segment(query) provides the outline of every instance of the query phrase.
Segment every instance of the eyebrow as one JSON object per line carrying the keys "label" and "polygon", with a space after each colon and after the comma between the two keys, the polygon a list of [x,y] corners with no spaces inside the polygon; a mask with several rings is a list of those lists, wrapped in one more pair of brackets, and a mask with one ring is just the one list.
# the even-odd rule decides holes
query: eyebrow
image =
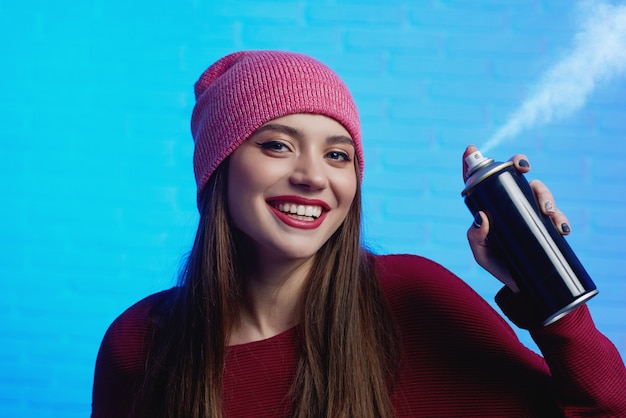
{"label": "eyebrow", "polygon": [[[262,132],[270,130],[280,132],[298,139],[302,139],[304,135],[301,131],[295,128],[286,125],[269,123],[258,128],[252,135],[256,135]],[[346,144],[350,145],[354,147],[354,141],[349,136],[343,135],[332,135],[327,138],[326,142],[331,145],[336,144]]]}

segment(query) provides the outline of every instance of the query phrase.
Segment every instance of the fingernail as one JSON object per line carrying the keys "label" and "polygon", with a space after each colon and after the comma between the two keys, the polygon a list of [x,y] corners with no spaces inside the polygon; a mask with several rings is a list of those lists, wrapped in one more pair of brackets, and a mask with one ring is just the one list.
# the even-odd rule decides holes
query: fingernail
{"label": "fingernail", "polygon": [[525,167],[526,168],[530,166],[529,162],[526,160],[524,159],[522,159],[518,161],[518,165],[521,167]]}
{"label": "fingernail", "polygon": [[554,213],[554,207],[551,201],[546,201],[544,205],[544,207],[547,213]]}
{"label": "fingernail", "polygon": [[563,233],[567,234],[568,233],[571,231],[569,225],[566,223],[562,223],[561,228]]}
{"label": "fingernail", "polygon": [[482,224],[482,218],[480,214],[481,213],[476,213],[474,217],[474,220],[473,224],[476,229],[480,228]]}

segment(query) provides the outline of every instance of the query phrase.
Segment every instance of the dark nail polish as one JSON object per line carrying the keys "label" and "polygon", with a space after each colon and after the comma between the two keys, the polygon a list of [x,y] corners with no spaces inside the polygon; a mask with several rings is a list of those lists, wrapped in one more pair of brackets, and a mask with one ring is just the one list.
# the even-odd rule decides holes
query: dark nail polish
{"label": "dark nail polish", "polygon": [[476,229],[480,228],[482,224],[482,218],[480,214],[481,213],[476,213],[474,217],[474,220],[473,224]]}
{"label": "dark nail polish", "polygon": [[561,228],[564,234],[565,233],[569,233],[571,231],[569,225],[567,223],[563,223],[561,226]]}
{"label": "dark nail polish", "polygon": [[522,167],[526,168],[530,166],[529,162],[527,160],[523,159],[522,159],[518,161],[519,166]]}

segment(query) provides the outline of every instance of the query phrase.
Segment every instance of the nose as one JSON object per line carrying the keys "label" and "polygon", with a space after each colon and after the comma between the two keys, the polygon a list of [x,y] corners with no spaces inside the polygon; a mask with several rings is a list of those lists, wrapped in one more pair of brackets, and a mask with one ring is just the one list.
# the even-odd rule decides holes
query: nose
{"label": "nose", "polygon": [[328,179],[324,164],[323,158],[310,155],[300,155],[300,157],[296,159],[294,169],[290,177],[290,181],[293,185],[306,188],[312,190],[317,190],[324,189],[328,184]]}

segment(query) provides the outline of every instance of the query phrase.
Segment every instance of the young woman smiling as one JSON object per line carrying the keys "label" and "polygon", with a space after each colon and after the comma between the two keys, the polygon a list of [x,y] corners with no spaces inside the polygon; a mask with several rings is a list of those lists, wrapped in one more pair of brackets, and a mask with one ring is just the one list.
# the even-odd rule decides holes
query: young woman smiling
{"label": "young woman smiling", "polygon": [[[491,254],[487,243],[488,221],[469,229],[468,237],[477,261],[507,285],[496,299],[511,320],[529,329],[545,357],[541,357],[522,346],[507,323],[459,278],[431,260],[411,255],[374,255],[361,247],[361,185],[364,163],[359,120],[355,105],[344,83],[325,65],[305,55],[278,51],[243,51],[223,57],[203,73],[196,85],[196,104],[192,117],[192,132],[195,142],[194,163],[200,219],[196,237],[178,286],[142,300],[123,313],[106,332],[96,363],[92,417],[281,417],[538,416],[573,415],[616,416],[626,414],[626,371],[615,347],[595,328],[585,305],[545,328],[532,321],[532,306]],[[548,189],[536,181],[533,188],[540,202],[553,201]],[[524,155],[513,158],[517,170],[529,171]],[[568,222],[559,210],[549,213],[558,226]]]}

